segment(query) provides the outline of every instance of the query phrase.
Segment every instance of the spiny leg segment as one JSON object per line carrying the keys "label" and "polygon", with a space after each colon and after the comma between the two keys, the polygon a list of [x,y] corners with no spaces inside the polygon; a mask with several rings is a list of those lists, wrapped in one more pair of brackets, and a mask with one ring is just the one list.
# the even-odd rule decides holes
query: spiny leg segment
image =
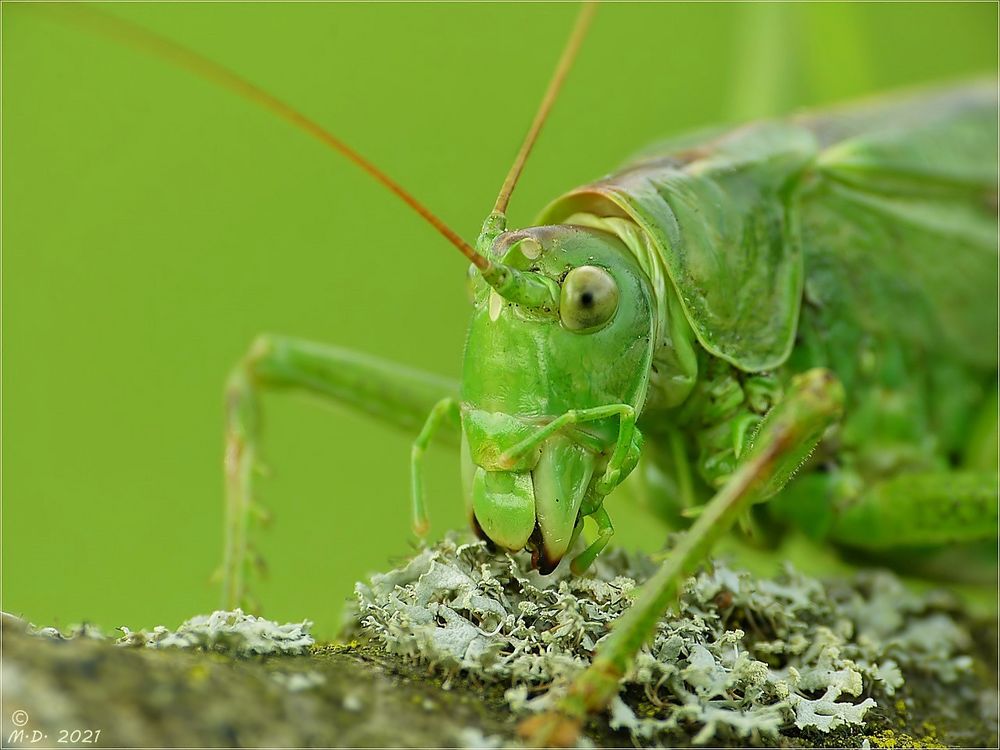
{"label": "spiny leg segment", "polygon": [[[426,414],[444,399],[457,398],[458,382],[344,349],[278,336],[266,335],[258,338],[230,376],[226,391],[226,510],[223,572],[223,606],[229,609],[246,603],[246,577],[253,567],[250,558],[249,525],[256,508],[252,481],[257,462],[257,449],[260,430],[260,394],[267,390],[293,390],[313,394],[378,418],[382,422],[415,432],[423,424]],[[440,428],[426,437],[425,446],[432,437],[458,444],[457,420],[441,420]]]}

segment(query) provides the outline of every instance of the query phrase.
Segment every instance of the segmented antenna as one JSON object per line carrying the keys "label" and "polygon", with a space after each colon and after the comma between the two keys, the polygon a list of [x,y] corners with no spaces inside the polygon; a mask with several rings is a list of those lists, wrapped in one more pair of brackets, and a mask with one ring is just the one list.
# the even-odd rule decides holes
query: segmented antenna
{"label": "segmented antenna", "polygon": [[73,4],[53,11],[53,17],[71,20],[78,25],[119,42],[183,67],[203,78],[211,81],[263,107],[347,158],[396,195],[433,227],[481,270],[490,269],[491,263],[399,184],[352,148],[299,111],[228,68],[142,26],[83,4]]}
{"label": "segmented antenna", "polygon": [[494,206],[494,214],[505,214],[509,203],[510,198],[533,146],[536,141],[563,84],[565,78],[572,66],[594,15],[597,3],[589,1],[584,3],[577,18],[572,32],[563,51],[538,110],[518,153],[507,175]]}

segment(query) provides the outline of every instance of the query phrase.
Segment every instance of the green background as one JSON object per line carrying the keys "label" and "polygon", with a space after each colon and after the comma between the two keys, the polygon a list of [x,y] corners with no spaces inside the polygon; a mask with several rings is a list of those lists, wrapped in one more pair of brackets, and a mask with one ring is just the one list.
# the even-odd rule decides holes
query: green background
{"label": "green background", "polygon": [[[44,625],[88,620],[106,627],[170,625],[216,606],[217,590],[207,579],[219,558],[222,523],[222,383],[255,334],[267,330],[335,343],[457,377],[466,317],[465,262],[427,226],[355,168],[274,117],[185,72],[67,24],[46,6],[3,5],[3,609]],[[526,128],[577,10],[573,5],[119,4],[109,8],[237,70],[328,126],[397,178],[469,239],[474,238]],[[784,6],[657,4],[604,6],[512,202],[512,224],[524,226],[547,199],[609,170],[644,144],[677,131],[997,69],[997,5],[947,3]],[[332,634],[353,581],[410,551],[407,435],[301,397],[279,395],[266,399],[265,456],[273,474],[258,486],[277,520],[263,543],[271,576],[256,592],[275,619],[315,619],[320,635]],[[456,458],[443,449],[430,456],[432,534],[464,525]],[[633,509],[615,506],[613,513],[622,543],[655,547],[663,534]]]}

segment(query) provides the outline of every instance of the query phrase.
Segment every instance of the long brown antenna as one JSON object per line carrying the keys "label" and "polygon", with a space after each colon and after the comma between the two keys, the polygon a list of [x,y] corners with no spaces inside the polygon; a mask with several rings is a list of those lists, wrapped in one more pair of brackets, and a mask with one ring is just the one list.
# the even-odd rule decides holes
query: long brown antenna
{"label": "long brown antenna", "polygon": [[578,15],[572,32],[563,51],[535,117],[505,180],[495,203],[494,213],[505,214],[512,193],[534,144],[537,139],[562,86],[565,78],[573,64],[596,10],[596,2],[589,1],[584,3]]}
{"label": "long brown antenna", "polygon": [[53,16],[71,19],[79,25],[119,42],[186,68],[200,77],[212,81],[252,102],[259,105],[343,155],[395,194],[431,225],[475,265],[483,271],[491,266],[490,261],[484,257],[400,185],[353,149],[312,120],[289,105],[228,68],[205,57],[198,53],[132,22],[82,4],[73,4],[71,8],[63,6]]}

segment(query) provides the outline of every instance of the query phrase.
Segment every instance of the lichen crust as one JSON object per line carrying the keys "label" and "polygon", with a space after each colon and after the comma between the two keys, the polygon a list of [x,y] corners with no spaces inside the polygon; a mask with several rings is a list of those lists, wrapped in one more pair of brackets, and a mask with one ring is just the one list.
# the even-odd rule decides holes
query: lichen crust
{"label": "lichen crust", "polygon": [[[643,648],[609,710],[610,727],[627,731],[638,744],[666,743],[683,731],[696,744],[729,741],[763,743],[805,731],[824,733],[864,723],[866,715],[881,701],[887,702],[904,683],[904,672],[921,672],[948,683],[970,669],[970,635],[942,609],[940,596],[911,594],[890,572],[864,572],[847,581],[822,582],[799,573],[787,564],[776,578],[758,578],[715,560],[686,582],[678,606],[660,622],[653,640]],[[492,554],[483,543],[451,537],[421,551],[401,567],[357,584],[347,632],[353,637],[366,637],[391,653],[411,658],[443,671],[446,683],[457,674],[508,685],[505,696],[515,713],[548,708],[577,674],[589,664],[595,648],[633,599],[639,586],[657,567],[651,557],[617,551],[602,556],[587,577],[574,576],[562,567],[547,577],[537,574],[526,555]]]}

